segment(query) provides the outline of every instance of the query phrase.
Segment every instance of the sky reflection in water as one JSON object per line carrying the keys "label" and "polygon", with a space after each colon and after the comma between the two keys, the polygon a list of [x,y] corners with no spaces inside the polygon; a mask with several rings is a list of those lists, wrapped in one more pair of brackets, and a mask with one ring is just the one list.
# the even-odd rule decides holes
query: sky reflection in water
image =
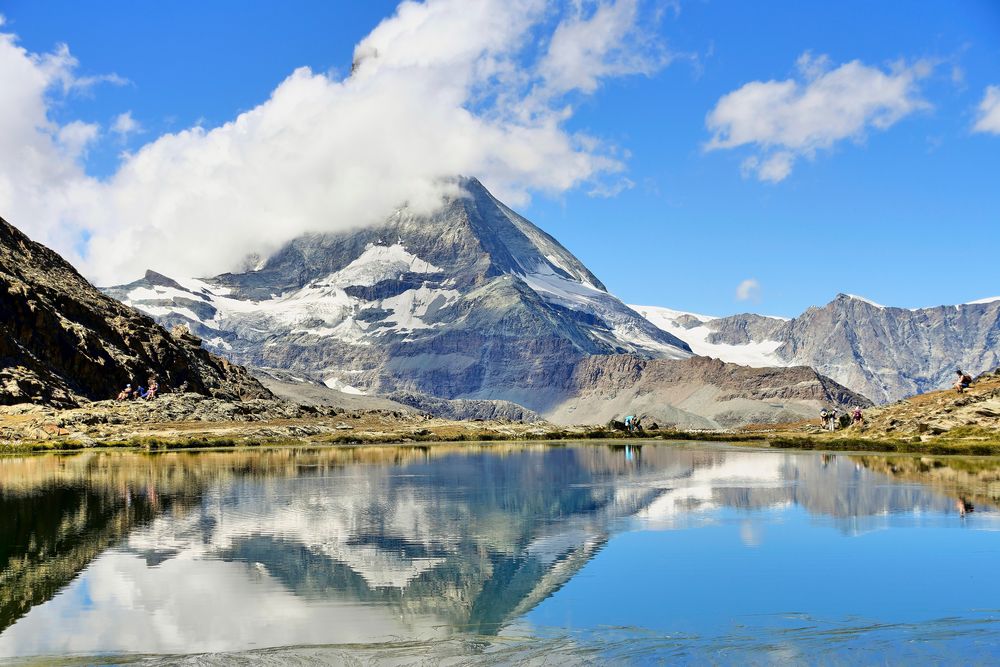
{"label": "sky reflection in water", "polygon": [[[289,647],[296,657],[396,659],[412,656],[455,658],[472,655],[503,662],[555,655],[568,659],[761,661],[866,658],[903,662],[933,656],[987,661],[1000,645],[1000,584],[992,569],[998,561],[998,461],[758,452],[707,446],[581,446],[512,445],[145,454],[112,453],[0,459],[0,656],[205,653]],[[961,517],[960,500],[976,510]]]}

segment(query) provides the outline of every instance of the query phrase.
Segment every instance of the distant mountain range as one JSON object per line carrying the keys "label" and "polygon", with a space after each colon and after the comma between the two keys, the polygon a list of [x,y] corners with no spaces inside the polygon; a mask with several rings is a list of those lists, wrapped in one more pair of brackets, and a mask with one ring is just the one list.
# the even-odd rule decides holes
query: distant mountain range
{"label": "distant mountain range", "polygon": [[[915,310],[885,307],[847,294],[790,320],[751,314],[717,318],[654,307],[625,305],[559,242],[497,200],[476,179],[461,179],[464,194],[450,199],[432,215],[418,215],[402,207],[380,225],[351,232],[310,234],[293,240],[267,259],[253,258],[244,270],[201,279],[169,277],[150,271],[140,280],[99,292],[57,255],[0,220],[0,403],[35,402],[72,405],[79,400],[110,397],[119,385],[157,374],[172,387],[187,382],[192,390],[226,397],[271,395],[234,362],[251,366],[293,400],[298,386],[315,402],[316,379],[338,392],[393,397],[419,409],[453,398],[452,413],[596,424],[632,411],[664,425],[711,428],[814,417],[821,406],[849,407],[893,400],[949,384],[957,366],[973,374],[1000,366],[1000,299]],[[176,336],[118,301],[146,313],[167,328],[186,324]]]}
{"label": "distant mountain range", "polygon": [[747,314],[718,318],[649,306],[630,306],[660,328],[684,340],[696,354],[715,357],[725,361],[759,367],[806,365],[881,404],[951,385],[958,368],[975,375],[1000,366],[1000,297],[960,305],[915,309],[887,307],[857,296],[841,294],[825,306],[810,308],[793,320]]}
{"label": "distant mountain range", "polygon": [[[169,325],[184,324],[204,339],[206,347],[239,363],[320,378],[332,389],[383,395],[425,394],[446,399],[506,399],[554,420],[594,423],[631,410],[622,377],[642,378],[643,392],[661,396],[641,402],[648,416],[664,424],[711,427],[753,420],[769,421],[815,415],[821,404],[868,404],[862,398],[818,376],[803,384],[802,369],[761,374],[752,393],[745,384],[722,391],[713,381],[727,375],[696,360],[688,343],[644,318],[608,292],[599,279],[557,241],[496,199],[476,179],[461,179],[464,195],[452,198],[432,215],[416,215],[403,207],[379,225],[350,232],[313,234],[297,238],[269,258],[248,262],[246,270],[200,279],[169,277],[150,271],[137,282],[105,289],[107,293]],[[601,406],[593,410],[571,410],[575,399],[585,393]]]}

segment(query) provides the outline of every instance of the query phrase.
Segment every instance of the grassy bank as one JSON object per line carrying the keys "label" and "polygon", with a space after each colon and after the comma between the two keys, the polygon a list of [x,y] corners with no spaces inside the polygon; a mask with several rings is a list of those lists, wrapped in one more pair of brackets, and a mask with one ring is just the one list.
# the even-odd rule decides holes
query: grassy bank
{"label": "grassy bank", "polygon": [[843,438],[816,438],[797,436],[790,437],[775,437],[768,439],[769,446],[774,448],[808,450],[878,452],[944,455],[1000,456],[1000,438],[989,440],[976,440],[946,439],[927,441],[895,439]]}
{"label": "grassy bank", "polygon": [[749,435],[718,432],[651,431],[632,433],[599,429],[585,430],[552,430],[512,435],[487,431],[471,432],[366,433],[362,432],[297,438],[271,438],[216,436],[185,436],[155,437],[149,436],[114,439],[99,442],[64,439],[10,443],[0,443],[0,454],[13,454],[79,451],[97,449],[120,449],[146,451],[166,451],[192,449],[249,448],[268,446],[350,446],[410,444],[414,443],[499,442],[585,440],[621,440],[644,439],[727,442],[744,442],[751,441],[762,444],[766,437],[755,434]]}
{"label": "grassy bank", "polygon": [[585,440],[646,440],[723,442],[781,449],[932,454],[937,455],[979,455],[1000,456],[1000,436],[976,433],[974,438],[938,438],[933,440],[847,437],[830,437],[825,435],[773,434],[662,430],[632,433],[599,429],[583,431],[571,430],[552,430],[523,433],[514,435],[488,431],[458,432],[448,429],[441,431],[382,433],[354,432],[350,433],[291,438],[267,438],[244,436],[181,435],[164,437],[142,436],[96,442],[65,439],[0,444],[0,454],[67,452],[97,449],[117,449],[147,451],[166,451],[192,449],[246,448],[269,446],[341,446],[396,445],[419,443],[460,443]]}

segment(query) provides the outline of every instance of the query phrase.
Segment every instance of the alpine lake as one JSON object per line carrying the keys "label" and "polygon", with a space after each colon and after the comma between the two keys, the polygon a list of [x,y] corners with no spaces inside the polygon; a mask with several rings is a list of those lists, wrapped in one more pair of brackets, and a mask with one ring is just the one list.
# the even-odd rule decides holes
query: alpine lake
{"label": "alpine lake", "polygon": [[0,662],[19,664],[654,664],[991,664],[1000,658],[1000,459],[780,452],[708,443],[589,441],[583,442],[214,450],[155,453],[109,451],[0,458]]}

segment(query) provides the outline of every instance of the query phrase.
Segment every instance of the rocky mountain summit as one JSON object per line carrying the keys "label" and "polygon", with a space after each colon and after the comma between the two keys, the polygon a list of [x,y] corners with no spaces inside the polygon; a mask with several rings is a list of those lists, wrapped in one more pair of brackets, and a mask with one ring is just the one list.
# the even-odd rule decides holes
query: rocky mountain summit
{"label": "rocky mountain summit", "polygon": [[974,374],[1000,366],[1000,298],[953,306],[913,309],[886,307],[853,295],[841,294],[825,306],[810,308],[798,317],[787,320],[748,313],[718,318],[646,306],[632,306],[652,323],[688,342],[695,353],[755,366],[807,366],[882,404],[950,385],[957,367]]}
{"label": "rocky mountain summit", "polygon": [[380,225],[351,232],[312,234],[298,238],[249,270],[202,279],[167,277],[150,271],[139,281],[105,290],[111,295],[169,325],[184,324],[204,339],[209,348],[239,363],[313,375],[342,391],[387,395],[399,391],[447,398],[508,400],[532,408],[552,402],[552,387],[567,379],[576,361],[594,354],[632,354],[648,358],[686,358],[692,355],[686,343],[646,321],[607,291],[598,279],[556,240],[497,200],[476,179],[463,179],[464,195],[452,198],[432,215],[416,215],[403,207]]}
{"label": "rocky mountain summit", "polygon": [[232,400],[270,397],[268,392],[242,368],[201,348],[199,339],[183,328],[171,334],[150,318],[101,293],[56,253],[32,240],[0,218],[0,405],[33,402],[68,407],[87,401],[113,398],[127,382],[143,382],[154,374],[165,389],[186,385],[190,392]]}

